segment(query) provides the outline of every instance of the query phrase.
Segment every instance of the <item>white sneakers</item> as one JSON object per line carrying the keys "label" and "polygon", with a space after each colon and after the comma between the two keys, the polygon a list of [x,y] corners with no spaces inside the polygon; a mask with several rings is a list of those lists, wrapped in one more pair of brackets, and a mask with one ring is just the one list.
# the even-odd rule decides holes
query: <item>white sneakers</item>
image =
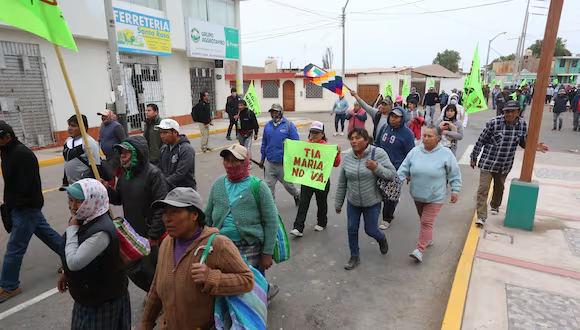
{"label": "white sneakers", "polygon": [[314,227],[314,230],[319,232],[324,230],[324,227],[317,225]]}
{"label": "white sneakers", "polygon": [[342,132],[341,131],[340,136],[344,136],[344,132]]}
{"label": "white sneakers", "polygon": [[340,133],[336,132],[332,135],[334,136],[338,136],[338,134]]}
{"label": "white sneakers", "polygon": [[294,229],[289,233],[297,237],[302,237],[303,235],[303,233],[302,233],[296,229]]}
{"label": "white sneakers", "polygon": [[379,225],[379,229],[384,230],[388,229],[389,228],[391,224],[390,223],[386,221],[381,221],[383,222]]}

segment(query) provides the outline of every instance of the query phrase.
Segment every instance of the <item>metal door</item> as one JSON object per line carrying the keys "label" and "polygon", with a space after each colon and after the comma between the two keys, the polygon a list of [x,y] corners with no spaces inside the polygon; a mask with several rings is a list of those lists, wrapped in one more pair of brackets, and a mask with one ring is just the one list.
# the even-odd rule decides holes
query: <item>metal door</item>
{"label": "metal door", "polygon": [[214,76],[214,70],[209,68],[190,68],[191,93],[192,101],[193,105],[198,103],[200,98],[200,93],[204,92],[208,92],[210,96],[210,101],[211,117],[216,119],[217,113],[216,102],[221,102],[226,100],[216,100],[215,95],[215,88],[213,76]]}
{"label": "metal door", "polygon": [[289,80],[288,80],[283,83],[283,110],[286,111],[295,111],[295,85],[293,81]]}
{"label": "metal door", "polygon": [[159,116],[162,118],[166,117],[163,105],[163,92],[161,80],[160,68],[157,61],[157,57],[149,56],[137,56],[122,54],[120,55],[121,67],[121,73],[124,84],[125,93],[124,94],[127,112],[128,127],[129,131],[138,131],[143,129],[143,125],[146,119],[145,112],[147,104],[156,104],[159,109]]}
{"label": "metal door", "polygon": [[46,70],[43,59],[40,55],[39,45],[34,44],[0,41],[0,119],[5,121],[12,126],[18,139],[29,147],[43,146],[55,143],[53,131],[53,117],[51,116],[48,83],[46,79]]}

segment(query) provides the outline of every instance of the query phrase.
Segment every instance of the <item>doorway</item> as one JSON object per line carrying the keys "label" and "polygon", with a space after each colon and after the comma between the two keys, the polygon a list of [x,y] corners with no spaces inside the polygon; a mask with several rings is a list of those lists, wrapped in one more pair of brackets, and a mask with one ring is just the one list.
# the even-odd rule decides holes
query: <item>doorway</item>
{"label": "doorway", "polygon": [[361,98],[369,105],[373,105],[371,104],[376,100],[379,93],[379,85],[358,85],[358,93]]}
{"label": "doorway", "polygon": [[284,82],[283,87],[283,107],[284,111],[295,111],[295,85],[293,81],[289,80],[288,80]]}

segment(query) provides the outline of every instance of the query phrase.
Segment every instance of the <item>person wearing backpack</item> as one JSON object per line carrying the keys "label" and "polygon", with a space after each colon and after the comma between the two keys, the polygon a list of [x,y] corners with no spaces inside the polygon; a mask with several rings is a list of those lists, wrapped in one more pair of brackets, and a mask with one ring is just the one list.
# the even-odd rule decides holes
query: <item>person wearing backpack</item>
{"label": "person wearing backpack", "polygon": [[[234,145],[221,151],[220,155],[223,159],[223,165],[227,174],[216,179],[212,185],[205,210],[207,226],[217,228],[222,235],[231,239],[249,264],[263,273],[272,266],[278,228],[278,210],[273,197],[267,184],[250,175],[249,168],[250,159],[246,148],[241,145]],[[273,299],[279,291],[278,285],[268,284],[268,300]],[[252,192],[252,185],[258,183],[258,192]]]}
{"label": "person wearing backpack", "polygon": [[[317,224],[314,228],[314,230],[319,232],[324,230],[327,224],[327,211],[328,209],[327,202],[330,185],[330,180],[328,180],[324,190],[314,188],[304,185],[301,186],[300,201],[299,209],[294,224],[294,229],[289,233],[298,237],[302,237],[303,235],[304,226],[311,200],[314,194],[316,197],[318,211],[317,214]],[[309,143],[313,143],[328,144],[324,129],[324,123],[315,120],[310,127]],[[341,150],[340,146],[337,146],[338,152],[335,158],[333,166],[338,167],[341,161]]]}
{"label": "person wearing backpack", "polygon": [[576,93],[570,104],[570,108],[573,113],[573,131],[579,131],[580,133],[580,127],[579,123],[580,119],[580,89],[579,87]]}

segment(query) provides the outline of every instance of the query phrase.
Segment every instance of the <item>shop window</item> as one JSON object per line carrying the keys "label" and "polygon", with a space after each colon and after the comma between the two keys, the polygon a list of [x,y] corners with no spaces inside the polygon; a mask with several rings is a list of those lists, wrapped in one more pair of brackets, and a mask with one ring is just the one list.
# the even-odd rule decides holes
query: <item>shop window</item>
{"label": "shop window", "polygon": [[230,26],[235,27],[234,0],[206,0],[208,4],[209,20],[212,24],[213,23],[225,26]]}
{"label": "shop window", "polygon": [[277,83],[272,81],[268,81],[270,82],[264,82],[262,87],[263,91],[263,98],[279,98],[279,88]]}
{"label": "shop window", "polygon": [[571,60],[571,67],[576,68],[578,65],[578,59],[575,59]]}
{"label": "shop window", "polygon": [[121,1],[150,8],[158,10],[162,10],[162,6],[161,4],[162,0],[121,0]]}
{"label": "shop window", "polygon": [[561,68],[565,67],[565,60],[561,59],[559,61],[559,67]]}
{"label": "shop window", "polygon": [[208,21],[208,9],[207,0],[182,0],[182,6],[185,16],[190,18],[204,21]]}
{"label": "shop window", "polygon": [[306,86],[305,87],[305,92],[306,98],[323,98],[323,87],[317,85],[312,82],[308,82]]}

